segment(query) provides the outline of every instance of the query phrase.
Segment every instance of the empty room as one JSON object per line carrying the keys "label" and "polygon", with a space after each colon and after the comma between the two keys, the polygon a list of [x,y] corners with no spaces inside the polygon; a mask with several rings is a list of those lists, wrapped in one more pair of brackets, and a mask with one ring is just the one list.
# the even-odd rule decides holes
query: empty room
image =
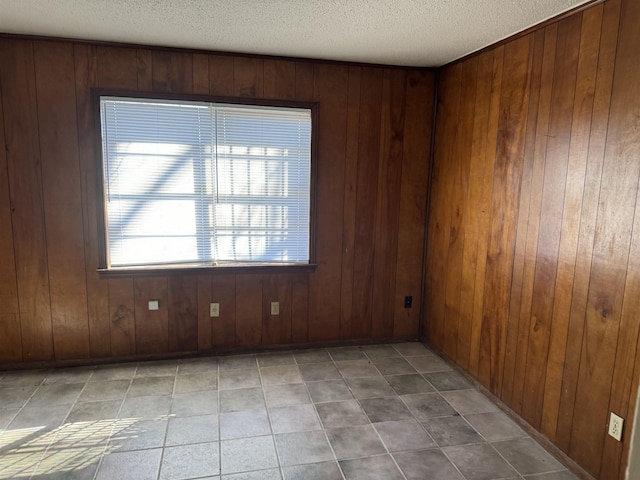
{"label": "empty room", "polygon": [[640,3],[636,0],[422,0],[89,1],[5,0],[0,5],[0,480],[640,480],[640,441],[636,434],[640,365]]}

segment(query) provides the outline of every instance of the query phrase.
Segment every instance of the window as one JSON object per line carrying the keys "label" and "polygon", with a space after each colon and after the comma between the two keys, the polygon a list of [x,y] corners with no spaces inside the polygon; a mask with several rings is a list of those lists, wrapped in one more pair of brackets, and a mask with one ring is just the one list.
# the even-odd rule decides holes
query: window
{"label": "window", "polygon": [[309,264],[310,246],[311,109],[101,96],[100,101],[105,211],[106,268],[164,266],[283,264]]}

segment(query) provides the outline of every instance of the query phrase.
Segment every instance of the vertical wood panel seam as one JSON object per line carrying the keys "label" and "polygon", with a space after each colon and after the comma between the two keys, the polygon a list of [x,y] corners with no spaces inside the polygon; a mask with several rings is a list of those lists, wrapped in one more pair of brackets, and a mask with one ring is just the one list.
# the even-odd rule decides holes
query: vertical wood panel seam
{"label": "vertical wood panel seam", "polygon": [[136,68],[136,90],[140,91],[140,63],[139,48],[135,48]]}
{"label": "vertical wood panel seam", "polygon": [[[557,36],[555,36],[555,52],[553,56],[553,67],[551,71],[551,77],[549,80],[551,87],[549,93],[549,102],[550,106],[547,113],[545,137],[549,137],[549,126],[553,108],[552,104],[553,100],[553,86],[555,82],[557,63],[557,55],[558,47]],[[527,307],[529,314],[528,320],[523,327],[530,331],[531,329],[531,312],[533,308],[534,291],[537,266],[537,261],[540,230],[538,225],[537,231],[538,239],[536,242],[536,256],[534,270],[532,274],[531,292],[531,304]],[[526,350],[524,354],[524,373],[525,379],[522,384],[524,391],[526,380],[526,372],[529,359],[529,350],[530,336],[528,336],[525,345]],[[541,188],[544,188],[544,178],[546,174],[547,161],[548,141],[545,140],[544,149],[544,165],[542,175],[542,183]],[[542,77],[544,70],[544,54],[547,42],[547,32],[550,27],[544,28],[545,34],[543,40],[543,55],[542,60],[543,64],[541,68],[541,87],[542,85]],[[543,199],[543,195],[541,192],[540,197],[540,210],[537,216],[541,215]],[[520,321],[522,321],[522,305],[520,311]],[[534,157],[536,153],[536,146],[534,141]],[[528,231],[529,222],[527,222],[527,237]],[[531,211],[528,215],[530,219]],[[519,412],[522,413],[522,407]]]}
{"label": "vertical wood panel seam", "polygon": [[[627,414],[630,411],[634,413],[634,417],[627,418],[627,421],[635,422],[635,417],[638,413],[636,411],[640,404],[638,402],[638,384],[637,380],[640,375],[640,329],[639,329],[636,341],[636,351],[634,365],[632,372],[630,387],[630,392],[629,397]],[[623,457],[622,467],[628,467],[629,455],[632,446],[638,440],[631,441],[632,436],[630,435],[626,444],[622,446],[622,450],[621,454]],[[626,469],[620,469],[620,480],[622,480]],[[639,194],[640,196],[640,184],[639,187]],[[630,429],[634,427],[626,427]]]}
{"label": "vertical wood panel seam", "polygon": [[[457,300],[456,304],[460,307],[463,287],[464,263],[464,254],[468,228],[466,210],[470,207],[468,203],[471,187],[472,180],[470,175],[472,168],[471,164],[473,151],[470,143],[466,154],[469,158],[466,175],[468,179],[467,184],[467,189],[462,198],[463,206],[465,210],[465,214],[461,216],[457,236],[462,228],[463,233],[460,239],[462,260],[459,274],[460,282],[460,288],[457,295]],[[476,99],[478,92],[478,74],[480,66],[480,62],[476,58],[475,65],[475,70],[473,76],[473,103],[470,109],[472,120],[476,119],[476,108],[477,104]],[[457,316],[455,351],[456,364],[460,365],[460,360],[458,350],[460,343],[460,335],[461,313],[459,310]],[[470,127],[470,133],[471,143],[473,143],[475,121],[472,121]],[[445,317],[446,315],[446,288],[445,290]],[[471,328],[469,328],[469,335],[471,335]],[[461,99],[462,97],[462,87],[461,89]]]}
{"label": "vertical wood panel seam", "polygon": [[[345,129],[344,156],[343,180],[342,223],[342,227],[340,259],[340,287],[338,290],[338,300],[339,310],[338,315],[337,338],[341,337],[342,326],[341,322],[342,316],[342,302],[343,290],[342,286],[343,278],[343,270],[345,235],[345,230],[344,226],[345,218],[344,212],[346,196],[346,187],[345,189],[347,167],[349,159],[347,153],[349,142],[348,138],[349,130],[349,88],[351,73],[351,69],[347,68],[347,94],[345,116],[346,114]],[[358,131],[358,136],[360,131],[360,122],[361,110],[360,105],[362,94],[362,75],[360,72],[360,84],[358,88],[358,117],[357,121]],[[357,195],[358,189],[357,174],[359,161],[359,147],[358,150],[358,155],[355,156],[355,166],[354,199],[357,206]],[[351,279],[353,282],[353,268],[355,261],[355,223],[354,225],[354,250],[351,255]],[[313,98],[315,99],[316,71],[314,66]],[[349,337],[351,337],[352,327],[352,318],[349,318]],[[353,307],[351,307],[350,316],[352,317]],[[353,306],[353,289],[351,292]]]}
{"label": "vertical wood panel seam", "polygon": [[236,66],[236,61],[237,57],[233,55],[232,59],[231,78],[231,91],[234,95],[236,91],[236,82],[235,78]]}
{"label": "vertical wood panel seam", "polygon": [[[634,367],[632,370],[632,376],[630,396],[628,406],[628,413],[630,409],[634,413],[634,417],[627,418],[627,421],[635,422],[635,418],[638,414],[637,409],[640,405],[638,402],[638,388],[635,388],[637,384],[636,379],[640,376],[640,372],[638,358],[640,354],[640,332],[639,330],[636,342],[637,347],[636,350],[636,360],[634,363]],[[623,462],[621,466],[629,468],[629,454],[631,450],[631,445],[635,444],[638,440],[632,441],[630,435],[627,445],[623,445],[621,456],[623,456],[622,461]],[[626,468],[620,470],[620,480],[626,479]],[[627,452],[625,457],[625,451]]]}
{"label": "vertical wood panel seam", "polygon": [[[633,217],[631,224],[631,234],[627,257],[628,258],[625,279],[625,287],[622,296],[623,302],[621,306],[620,318],[618,327],[620,327],[623,321],[624,305],[624,300],[627,287],[627,282],[629,275],[629,267],[631,263],[631,253],[633,245],[633,227],[636,221],[639,217],[635,207]],[[616,345],[615,352],[613,356],[614,362],[613,361],[612,377],[615,372],[616,359],[618,358],[618,350],[620,346],[620,335],[623,328],[618,328],[618,334],[616,338]],[[607,403],[608,411],[611,411],[611,396],[614,384],[613,377],[609,387],[609,399]],[[639,177],[636,188],[635,205],[638,205],[638,200],[640,185],[640,177]],[[603,434],[601,450],[604,456],[605,449],[604,446],[607,440],[607,436]],[[625,412],[616,412],[620,415],[627,416]],[[627,418],[626,422],[633,422],[633,418]],[[628,428],[631,428],[632,423],[628,423]],[[638,345],[636,345],[636,356],[638,351]],[[601,459],[601,464],[600,469],[602,469],[603,464]],[[631,392],[630,394],[632,395],[637,392]],[[626,440],[630,442],[630,437]]]}
{"label": "vertical wood panel seam", "polygon": [[[425,211],[423,229],[424,235],[422,259],[421,285],[420,294],[421,294],[420,309],[418,320],[418,334],[419,338],[426,338],[425,302],[426,298],[425,292],[426,284],[427,261],[429,237],[428,230],[431,215],[431,208],[430,210],[432,191],[432,184],[435,150],[436,126],[436,116],[438,101],[438,96],[440,77],[440,68],[435,73],[433,83],[433,95],[432,122],[429,157],[428,162],[426,183],[427,187],[427,194],[425,197]],[[411,77],[407,75],[407,83]]]}
{"label": "vertical wood panel seam", "polygon": [[[447,230],[443,232],[443,248],[446,248],[446,262],[444,266],[444,276],[442,284],[442,312],[441,327],[438,333],[440,337],[439,342],[439,348],[446,352],[444,340],[445,335],[447,315],[447,307],[446,294],[447,290],[449,265],[450,257],[449,253],[451,245],[451,212],[447,212],[448,219],[447,226]],[[457,149],[460,133],[460,120],[463,110],[461,103],[462,99],[462,89],[464,70],[461,66],[457,84],[454,88],[457,93],[456,104],[456,122],[453,131],[454,132],[453,139],[454,145],[453,149],[449,151],[450,155],[447,161],[453,163],[456,161]],[[455,186],[454,179],[449,179],[450,185],[449,193],[451,194]],[[451,357],[457,359],[454,352],[447,352]]]}
{"label": "vertical wood panel seam", "polygon": [[45,258],[44,260],[47,266],[47,283],[49,307],[49,321],[51,325],[51,337],[52,355],[55,360],[56,357],[54,335],[53,320],[51,309],[52,308],[51,299],[51,284],[49,264],[47,235],[46,224],[46,218],[44,192],[44,183],[42,173],[42,150],[40,137],[38,100],[37,79],[37,72],[35,64],[35,45],[34,41],[29,41],[31,51],[33,74],[34,83],[36,124],[35,127],[37,131],[38,145],[38,172],[40,181],[41,205],[42,212],[41,216],[44,244],[43,246]]}
{"label": "vertical wood panel seam", "polygon": [[[533,151],[531,155],[531,163],[532,177],[531,181],[533,184],[533,174],[535,162],[536,138],[537,137],[540,97],[540,92],[542,84],[543,65],[544,57],[544,50],[546,39],[546,35],[542,34],[542,41],[540,61],[539,84],[537,98],[536,117],[532,135],[533,143],[530,147]],[[513,280],[515,271],[515,255],[517,247],[517,239],[520,222],[517,222],[515,231],[514,252],[514,261],[512,264],[512,281],[510,289],[510,293],[509,312],[511,309],[511,303],[514,299],[512,294],[514,286]],[[535,73],[533,66],[533,60],[535,53],[535,36],[532,40],[532,44],[530,60],[531,70],[529,74],[529,83],[530,89],[533,82],[533,77]],[[525,240],[528,236],[530,211],[532,192],[530,191],[528,196],[527,215],[527,219],[524,230]],[[523,169],[527,151],[526,136],[526,131],[528,127],[531,106],[531,97],[527,111],[527,124],[524,129],[525,135],[525,142],[523,150]],[[503,368],[501,382],[501,390],[499,398],[503,398],[505,381],[505,374],[507,369]],[[519,196],[517,212],[521,212],[522,204],[521,205],[522,195]],[[517,342],[520,325],[519,321],[515,333]],[[518,309],[518,321],[520,319],[521,305]],[[522,277],[523,279],[525,270],[523,261]],[[513,397],[513,386],[512,384],[510,396]],[[526,257],[526,241],[523,255]],[[515,365],[513,372],[515,376]],[[505,355],[507,346],[505,345]],[[521,183],[522,181],[522,172],[521,174]],[[522,298],[519,299],[521,304]],[[531,90],[528,94],[531,95]]]}
{"label": "vertical wood panel seam", "polygon": [[[378,120],[379,132],[378,153],[377,164],[375,170],[376,174],[375,191],[375,200],[373,203],[373,212],[371,216],[372,222],[372,231],[373,247],[369,258],[371,263],[371,279],[370,284],[372,292],[375,288],[376,269],[377,265],[376,258],[376,251],[379,245],[376,245],[376,231],[378,227],[378,217],[379,211],[378,204],[380,193],[380,169],[383,158],[384,140],[381,138],[383,133],[383,118],[385,107],[384,102],[385,100],[384,95],[385,81],[384,68],[380,76],[380,87],[378,91],[379,95],[380,113]],[[369,337],[374,337],[374,327],[375,313],[372,307],[367,319],[369,324],[366,330]],[[369,298],[371,301],[370,308],[373,304],[373,296]]]}
{"label": "vertical wood panel seam", "polygon": [[[483,175],[480,191],[480,202],[486,203],[485,208],[489,211],[489,215],[484,215],[484,222],[481,216],[478,220],[478,236],[476,248],[473,283],[473,297],[471,305],[471,338],[473,342],[475,332],[477,343],[470,352],[468,368],[475,376],[479,375],[482,341],[481,337],[483,318],[482,312],[484,308],[484,291],[482,287],[486,278],[486,266],[488,243],[488,231],[484,232],[483,225],[489,227],[491,220],[491,211],[490,204],[494,186],[494,175],[489,186],[486,179],[487,175]],[[480,138],[479,160],[483,165],[481,170],[484,174],[488,158],[495,169],[495,156],[488,156],[487,150],[490,144],[489,133],[492,127],[492,119],[499,116],[499,103],[495,106],[493,91],[496,87],[496,65],[503,69],[504,47],[500,46],[492,51],[490,56],[487,60],[487,69],[488,93],[486,109],[487,115],[487,128],[481,127],[479,132]],[[483,281],[480,285],[478,266],[484,271]],[[502,76],[499,84],[501,89]]]}
{"label": "vertical wood panel seam", "polygon": [[[359,137],[360,128],[362,89],[362,75],[361,71],[359,77],[360,84],[358,87],[358,107],[356,124],[358,128],[358,135]],[[349,160],[347,153],[349,143],[348,139],[349,127],[349,111],[347,110],[347,120],[346,124],[347,134],[346,140],[344,144],[344,156],[345,160],[344,171],[344,177],[346,182],[347,165]],[[355,164],[355,181],[353,182],[354,192],[354,200],[357,206],[358,183],[357,178],[359,159],[359,148],[357,153],[354,158]],[[354,238],[354,247],[351,253],[351,279],[353,282],[353,273],[355,261],[355,222],[353,234]],[[349,322],[349,333],[348,337],[350,338],[352,333],[353,301],[353,289],[351,290],[352,300],[352,306],[349,313],[350,317]],[[339,296],[339,304],[342,310],[342,272],[343,260],[341,260],[341,286]],[[342,227],[342,247],[341,258],[344,259],[345,231]],[[347,75],[347,94],[349,91],[349,80],[351,76],[351,69],[349,69]],[[345,187],[343,195],[343,210],[346,203],[345,202],[347,195]],[[339,323],[339,332],[343,329]],[[349,105],[349,100],[347,97],[347,109]],[[343,215],[343,227],[344,225],[344,213]],[[356,136],[356,145],[358,139]],[[342,319],[342,311],[340,317]]]}
{"label": "vertical wood panel seam", "polygon": [[[500,121],[500,113],[502,110],[503,105],[502,98],[502,93],[504,81],[504,76],[505,68],[503,67],[500,73],[500,91],[494,93],[500,97],[498,104],[498,120],[497,131],[499,131]],[[482,296],[481,321],[484,325],[484,317],[486,297],[484,294],[484,287],[483,289]],[[489,384],[493,374],[492,369],[491,353],[493,349],[489,348]],[[491,227],[494,215],[494,210],[492,207],[493,202],[491,198],[490,216],[489,214],[488,224]],[[496,177],[496,164],[494,161],[493,170],[493,177],[492,184],[497,186]],[[494,159],[498,157],[499,142],[496,141],[495,149],[492,154]],[[483,287],[486,286],[487,280],[487,275],[490,269],[486,268],[484,274]],[[489,252],[489,248],[491,245],[491,239],[489,238],[487,245],[487,250],[484,254],[488,257]],[[502,57],[504,62],[504,49],[502,49]],[[492,74],[492,85],[493,87],[494,79]],[[495,67],[495,58],[494,56],[494,69]],[[491,343],[492,339],[490,337],[489,342]],[[484,385],[488,388],[490,386]]]}
{"label": "vertical wood panel seam", "polygon": [[[595,100],[596,89],[598,84],[599,70],[601,56],[602,34],[602,29],[604,22],[604,13],[600,20],[600,40],[598,46],[598,57],[596,63],[596,75],[594,81],[594,86],[593,97],[591,107],[591,111],[588,137],[590,140],[594,122],[593,115]],[[585,174],[583,180],[582,194],[577,226],[578,230],[578,236],[573,257],[577,259],[580,243],[580,227],[582,224],[582,216],[584,208],[584,197],[586,189],[587,179],[586,173],[589,165],[589,146],[587,146],[585,166]],[[561,396],[560,398],[555,420],[556,429],[553,436],[557,436],[557,430],[559,423],[559,419],[561,411]],[[571,295],[572,299],[575,287],[576,261],[573,262],[573,274],[571,278],[572,286]],[[568,332],[565,342],[565,356],[563,362],[566,362],[566,356],[572,332]],[[578,59],[579,59],[582,46],[582,41],[579,46]],[[563,373],[560,383],[561,389],[564,379],[564,368]],[[573,302],[571,300],[570,304],[569,317],[571,316],[571,306]],[[575,91],[574,93],[574,109],[575,107]],[[581,356],[582,347],[580,347],[580,354]],[[576,79],[577,77],[578,68],[576,71]],[[567,328],[571,327],[569,322]],[[612,92],[609,92],[609,98]],[[571,155],[571,149],[568,154]],[[562,231],[561,238],[562,240]],[[557,283],[557,275],[556,280]]]}
{"label": "vertical wood panel seam", "polygon": [[[155,91],[156,89],[154,83],[155,76],[154,67],[156,55],[154,55],[152,51],[149,55],[150,61],[150,71],[148,76],[149,76],[151,84],[151,90]],[[140,80],[140,76],[137,72],[136,79],[138,91],[140,89],[139,84]]]}
{"label": "vertical wood panel seam", "polygon": [[[531,34],[529,37],[527,69],[526,81],[525,85],[528,90],[526,94],[527,100],[531,93],[531,73],[533,69],[533,61],[535,50],[535,39]],[[511,281],[508,289],[509,295],[513,286],[513,280],[515,264],[515,257],[517,246],[517,233],[518,223],[516,217],[511,256]],[[526,135],[529,119],[529,112],[527,107],[526,115],[522,127],[522,157],[520,160],[524,168],[524,158],[526,146]],[[502,375],[499,382],[502,382],[505,370],[504,365],[506,357],[506,343],[508,335],[507,330],[502,334],[505,343],[502,347],[504,349],[500,367]],[[520,208],[522,181],[523,171],[521,167],[519,175],[519,183],[517,200],[515,203],[515,212],[519,212]],[[505,329],[509,328],[509,304],[507,306]],[[492,367],[493,362],[489,361],[490,373],[490,384],[493,377]],[[500,390],[502,390],[503,384],[499,383]],[[501,95],[502,93],[503,83],[501,83]],[[500,145],[496,144],[496,151]],[[495,179],[495,165],[494,167],[494,181]],[[504,80],[504,68],[502,74]],[[502,106],[502,100],[499,105]],[[484,301],[483,303],[483,312],[484,310]],[[491,392],[495,394],[498,392]]]}
{"label": "vertical wood panel seam", "polygon": [[[567,151],[567,161],[564,168],[565,174],[565,179],[562,200],[562,211],[564,216],[566,201],[566,194],[569,166],[569,162],[571,154],[570,146],[571,134],[573,130],[574,113],[577,88],[577,79],[580,56],[582,49],[582,44],[579,42],[576,58],[575,71],[575,75],[571,83],[574,91],[572,103],[572,112],[571,117],[568,123],[569,139],[569,147]],[[547,341],[545,359],[542,370],[541,383],[543,391],[538,394],[542,396],[541,401],[540,419],[537,419],[537,423],[541,422],[542,414],[542,410],[544,407],[544,389],[546,386],[546,380],[549,361],[549,355],[551,342]],[[563,222],[563,218],[561,218],[560,225],[560,233],[557,243],[557,251],[553,292],[554,300],[557,293],[557,288],[559,265],[560,248],[562,244]],[[552,332],[553,308],[552,304],[551,315],[548,327],[550,336]],[[545,158],[548,158],[549,147],[549,143],[546,144]],[[564,49],[567,48],[569,33],[567,33],[565,39]],[[560,44],[556,42],[556,52],[555,57],[558,58],[558,51]],[[580,13],[580,32],[583,24],[582,13]],[[566,68],[566,59],[562,66],[563,69]],[[552,86],[551,98],[553,99],[553,88]],[[534,275],[534,279],[537,271],[537,263]],[[555,77],[555,67],[554,69],[554,79]],[[575,261],[574,263],[574,272],[575,270]],[[537,416],[537,412],[533,414]]]}
{"label": "vertical wood panel seam", "polygon": [[[602,178],[602,174],[604,170],[607,146],[609,135],[609,128],[611,116],[611,98],[613,94],[613,87],[615,82],[618,51],[618,47],[620,42],[621,30],[620,26],[621,22],[621,9],[618,19],[616,38],[616,52],[614,60],[611,85],[608,96],[609,100],[606,125],[606,132],[604,136],[603,159],[600,172],[600,185],[598,191],[598,200],[596,204],[598,206],[594,222],[594,228],[597,229],[598,222],[600,215],[600,201],[603,183]],[[590,275],[587,290],[587,296],[586,301],[588,301],[593,275],[594,258],[593,253],[595,249],[596,241],[595,232],[591,249]],[[575,382],[574,389],[574,404],[571,410],[572,419],[571,424],[573,427],[573,418],[576,407],[575,403],[577,395],[578,381]],[[579,358],[581,358],[586,335],[587,331],[586,325],[583,331],[579,349]],[[574,429],[572,427],[567,451],[571,452],[574,438]],[[576,378],[580,379],[580,373],[585,367],[580,361]],[[583,326],[587,319],[588,304],[583,318]],[[600,54],[598,60],[598,70],[600,65]],[[600,46],[602,46],[602,32],[601,34]],[[599,69],[596,78],[596,83],[600,72]],[[604,21],[604,13],[603,15],[603,23]]]}
{"label": "vertical wood panel seam", "polygon": [[[3,124],[4,144],[0,146],[5,152],[5,161],[7,172],[7,190],[9,197],[10,217],[12,232],[14,231],[13,198],[11,192],[11,185],[9,171],[9,163],[7,155],[8,154],[7,133],[6,127],[7,123],[4,119],[4,95],[2,95],[2,75],[0,75],[0,112],[3,117],[2,126]],[[24,345],[22,329],[22,319],[20,301],[18,275],[18,268],[16,258],[16,243],[13,239],[12,245],[14,260],[14,266],[16,289],[16,303],[18,308],[17,315],[20,339],[20,358],[24,361]]]}
{"label": "vertical wood panel seam", "polygon": [[[89,310],[91,305],[88,281],[88,266],[86,260],[86,250],[87,238],[84,237],[88,230],[84,225],[86,205],[83,187],[82,176],[83,171],[81,157],[81,149],[80,128],[76,128],[76,141],[78,152],[77,159],[79,180],[78,178],[80,197],[80,209],[83,226],[82,230],[83,240],[83,255],[85,287],[85,297],[87,308],[86,320],[88,336],[88,343],[89,359],[92,355],[91,348],[91,323],[89,320],[90,314]],[[75,100],[76,126],[79,120],[78,109],[78,94],[76,86],[77,84],[77,74],[76,69],[77,65],[76,58],[76,50],[72,43],[73,71],[74,83],[73,87]]]}

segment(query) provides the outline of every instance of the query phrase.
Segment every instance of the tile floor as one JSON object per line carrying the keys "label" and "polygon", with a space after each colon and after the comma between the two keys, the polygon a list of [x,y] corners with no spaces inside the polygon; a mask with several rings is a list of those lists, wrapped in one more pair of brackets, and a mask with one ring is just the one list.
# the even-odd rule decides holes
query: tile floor
{"label": "tile floor", "polygon": [[361,480],[489,480],[493,479],[564,480],[576,478],[436,355],[419,343],[394,344],[127,364],[42,371],[0,372],[0,479],[76,480],[83,479],[132,479]]}

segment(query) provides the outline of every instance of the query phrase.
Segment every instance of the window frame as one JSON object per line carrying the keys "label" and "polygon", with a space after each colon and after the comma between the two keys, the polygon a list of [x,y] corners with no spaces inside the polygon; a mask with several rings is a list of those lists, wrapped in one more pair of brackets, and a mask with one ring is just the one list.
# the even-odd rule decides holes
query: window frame
{"label": "window frame", "polygon": [[[97,272],[102,276],[162,275],[173,274],[198,274],[281,273],[296,273],[313,272],[316,268],[317,174],[318,127],[319,107],[318,102],[308,102],[289,100],[191,94],[179,94],[97,88],[93,88],[92,92],[94,111],[92,118],[95,122],[95,160],[97,193],[96,208],[98,263]],[[100,97],[119,97],[135,99],[148,99],[221,103],[254,106],[301,108],[310,109],[311,125],[309,232],[309,263],[291,263],[227,262],[216,265],[202,264],[146,265],[142,266],[108,266],[108,250],[103,148],[102,139],[102,121],[100,113]]]}

